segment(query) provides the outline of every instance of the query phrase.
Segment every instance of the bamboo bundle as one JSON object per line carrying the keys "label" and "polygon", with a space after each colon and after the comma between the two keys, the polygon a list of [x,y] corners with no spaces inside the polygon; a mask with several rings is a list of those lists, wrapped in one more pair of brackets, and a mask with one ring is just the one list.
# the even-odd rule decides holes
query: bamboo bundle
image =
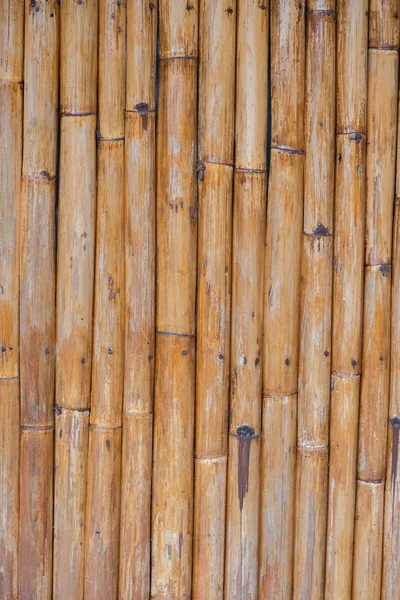
{"label": "bamboo bundle", "polygon": [[91,407],[90,422],[86,532],[86,555],[85,598],[117,599],[119,562],[120,498],[124,344],[124,160],[124,112],[125,108],[126,10],[125,0],[100,0],[99,5],[98,119],[97,184],[97,214],[95,292]]}
{"label": "bamboo bundle", "polygon": [[259,511],[259,439],[261,424],[261,361],[263,272],[266,207],[267,82],[268,64],[269,4],[238,0],[237,38],[236,133],[232,258],[231,390],[229,451],[227,493],[227,519],[225,569],[225,598],[231,600],[246,598],[254,600],[258,597],[258,573],[259,527],[254,515]]}
{"label": "bamboo bundle", "polygon": [[157,141],[157,260],[156,369],[152,512],[152,570],[151,593],[155,600],[166,598],[176,600],[190,597],[192,573],[194,401],[195,395],[195,316],[197,209],[196,201],[197,81],[197,50],[198,2],[189,2],[185,5],[177,0],[162,0],[160,5],[159,74],[159,95]]}
{"label": "bamboo bundle", "polygon": [[0,379],[0,561],[0,598],[11,600],[18,597],[19,504],[19,427],[20,423],[19,402],[20,390],[19,371],[19,236],[20,214],[20,180],[22,157],[23,103],[24,2],[9,3],[4,1],[0,3],[2,18],[0,22],[0,161],[0,287],[0,330],[1,352]]}
{"label": "bamboo bundle", "polygon": [[317,1],[308,3],[306,57],[305,127],[304,220],[303,238],[300,343],[299,369],[296,500],[296,517],[294,571],[294,597],[306,600],[323,598],[324,582],[327,504],[331,333],[333,222],[334,179],[335,159],[335,36],[336,2]]}
{"label": "bamboo bundle", "polygon": [[58,78],[58,6],[56,0],[47,2],[25,1],[24,102],[23,152],[21,205],[20,338],[21,420],[20,512],[20,596],[44,600],[52,595],[52,553],[53,471],[55,328],[55,228]]}
{"label": "bamboo bundle", "polygon": [[157,5],[144,3],[139,0],[129,0],[127,6],[127,62],[125,140],[125,235],[126,302],[125,319],[126,324],[125,351],[123,436],[122,457],[119,598],[129,600],[147,600],[150,595],[151,479],[152,471],[152,421],[154,378],[155,330],[155,220],[156,214],[155,191],[155,99],[156,75]]}
{"label": "bamboo bundle", "polygon": [[303,125],[305,64],[305,12],[303,4],[289,0],[281,0],[271,5],[271,80],[272,102],[272,139],[267,222],[264,303],[265,352],[264,357],[261,462],[262,460],[260,526],[261,530],[260,565],[260,594],[266,597],[290,598],[292,591],[294,536],[294,496],[295,482],[297,393],[299,338],[300,263],[303,208],[304,129]]}
{"label": "bamboo bundle", "polygon": [[347,598],[351,595],[356,473],[358,411],[360,376],[362,328],[364,238],[366,96],[368,13],[368,2],[355,0],[348,1],[338,0],[337,45],[336,189],[335,196],[335,228],[333,278],[333,311],[330,449],[327,544],[325,598]]}
{"label": "bamboo bundle", "polygon": [[353,581],[353,595],[365,598],[380,598],[381,586],[384,490],[385,485],[388,401],[389,396],[391,263],[393,199],[393,188],[395,176],[396,144],[398,89],[398,64],[399,24],[396,15],[397,0],[388,3],[381,0],[372,0],[370,5],[368,68],[367,139],[366,238],[363,345],[361,392],[360,398],[358,471]]}
{"label": "bamboo bundle", "polygon": [[198,252],[197,325],[196,414],[194,525],[193,600],[222,600],[223,596],[228,438],[229,364],[232,218],[235,64],[236,2],[200,0],[199,44],[199,161],[198,165],[199,223]]}
{"label": "bamboo bundle", "polygon": [[60,62],[60,170],[57,263],[57,343],[56,378],[55,492],[54,539],[54,574],[53,595],[55,599],[64,597],[67,589],[70,598],[82,598],[84,590],[84,569],[85,515],[87,472],[92,334],[92,321],[96,180],[96,145],[97,15],[97,1],[93,0],[84,3],[67,0],[61,3]]}

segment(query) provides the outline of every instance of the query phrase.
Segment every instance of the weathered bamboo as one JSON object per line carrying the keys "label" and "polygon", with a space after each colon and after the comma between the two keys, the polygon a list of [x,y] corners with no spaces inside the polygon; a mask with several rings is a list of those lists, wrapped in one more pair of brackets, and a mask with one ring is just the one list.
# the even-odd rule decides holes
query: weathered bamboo
{"label": "weathered bamboo", "polygon": [[52,579],[52,556],[53,468],[55,313],[55,190],[57,139],[58,67],[58,6],[55,0],[47,2],[25,2],[24,116],[21,211],[20,334],[21,403],[21,425],[22,429],[20,495],[21,510],[20,527],[20,596],[44,600],[51,597]]}
{"label": "weathered bamboo", "polygon": [[98,119],[96,262],[92,375],[86,532],[86,555],[85,598],[116,600],[118,591],[120,507],[122,418],[124,347],[124,194],[124,136],[126,33],[126,1],[100,0],[99,7]]}
{"label": "weathered bamboo", "polygon": [[351,594],[355,497],[356,485],[357,432],[361,357],[363,290],[365,174],[366,92],[367,60],[368,2],[338,0],[337,45],[337,81],[335,226],[333,277],[332,391],[331,397],[330,454],[327,541],[325,597],[338,599],[349,598]]}
{"label": "weathered bamboo", "polygon": [[303,226],[304,112],[305,51],[305,4],[287,0],[281,0],[271,5],[271,80],[272,102],[272,139],[267,222],[264,303],[264,332],[265,338],[263,384],[263,405],[261,451],[261,502],[260,523],[261,533],[260,556],[260,594],[267,597],[290,598],[292,591],[294,542],[294,504],[296,449],[296,420],[299,341],[301,237]]}
{"label": "weathered bamboo", "polygon": [[0,34],[0,182],[0,320],[1,363],[0,368],[0,558],[0,597],[9,600],[18,599],[19,547],[19,484],[20,426],[19,335],[19,250],[20,202],[22,154],[23,108],[24,2],[11,3],[3,1],[1,5]]}
{"label": "weathered bamboo", "polygon": [[387,459],[383,543],[382,600],[396,600],[400,594],[400,581],[398,575],[400,567],[400,538],[399,534],[400,496],[399,439],[400,423],[399,366],[400,330],[400,289],[399,285],[400,259],[400,157],[399,149],[400,132],[398,127],[397,152],[396,201],[395,206],[393,236],[391,313],[391,347],[390,370],[390,397]]}
{"label": "weathered bamboo", "polygon": [[57,262],[57,348],[56,373],[55,502],[54,533],[54,574],[53,595],[55,599],[64,598],[67,592],[70,598],[83,598],[84,589],[85,531],[85,510],[87,489],[88,428],[90,396],[95,220],[96,176],[97,32],[97,0],[87,2],[68,0],[61,3],[60,62],[60,171]]}
{"label": "weathered bamboo", "polygon": [[160,5],[160,47],[157,144],[157,310],[156,372],[152,510],[152,571],[151,592],[154,599],[182,600],[191,597],[192,563],[194,412],[195,385],[195,314],[197,227],[196,185],[197,97],[197,46],[198,2],[181,3],[176,0],[163,0]]}
{"label": "weathered bamboo", "polygon": [[396,12],[398,1],[387,3],[380,0],[372,0],[370,6],[368,70],[367,139],[366,239],[363,348],[359,428],[358,472],[353,581],[353,596],[369,599],[380,599],[381,589],[384,483],[386,467],[387,424],[389,393],[391,262],[393,210],[393,195],[395,174],[398,89],[398,67],[399,21]]}
{"label": "weathered bamboo", "polygon": [[302,273],[298,408],[296,516],[293,597],[305,600],[323,598],[324,582],[327,506],[328,458],[331,346],[331,334],[333,223],[334,180],[335,158],[335,49],[336,25],[335,0],[328,2],[318,0],[308,4],[306,54],[305,129],[304,211]]}
{"label": "weathered bamboo", "polygon": [[127,61],[125,143],[125,276],[126,282],[124,404],[122,460],[119,593],[123,600],[147,600],[150,595],[151,486],[152,468],[152,419],[154,383],[155,329],[155,257],[156,251],[155,228],[156,207],[155,188],[155,97],[156,75],[157,3],[144,3],[139,0],[129,0],[127,6]]}
{"label": "weathered bamboo", "polygon": [[226,499],[226,479],[227,473],[230,329],[232,217],[235,67],[236,2],[200,0],[199,58],[199,148],[198,179],[199,209],[197,322],[196,420],[193,591],[193,600],[223,600]]}
{"label": "weathered bamboo", "polygon": [[235,132],[236,138],[233,218],[232,273],[231,381],[227,507],[227,520],[225,566],[225,599],[240,600],[245,597],[251,600],[258,598],[258,572],[259,528],[256,516],[259,510],[259,439],[261,427],[261,391],[262,310],[264,249],[266,209],[267,158],[266,154],[267,134],[269,4],[239,0],[238,6],[236,63],[237,67]]}

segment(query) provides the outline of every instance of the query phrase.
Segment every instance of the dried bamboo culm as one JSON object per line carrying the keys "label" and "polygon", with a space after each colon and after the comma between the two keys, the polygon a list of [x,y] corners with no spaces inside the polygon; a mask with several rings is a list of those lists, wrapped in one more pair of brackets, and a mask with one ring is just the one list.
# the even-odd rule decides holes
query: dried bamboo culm
{"label": "dried bamboo culm", "polygon": [[20,425],[19,310],[19,245],[21,174],[22,160],[24,24],[24,2],[9,3],[4,0],[0,4],[1,8],[0,31],[0,182],[0,345],[1,356],[0,375],[0,579],[0,597],[9,600],[18,598],[19,552],[19,481]]}
{"label": "dried bamboo culm", "polygon": [[152,436],[155,348],[155,220],[156,216],[155,179],[155,118],[157,7],[156,1],[148,4],[137,0],[127,0],[127,65],[125,131],[125,268],[126,296],[125,325],[126,329],[124,386],[120,541],[119,598],[129,600],[147,600],[150,595],[151,487],[152,465]]}
{"label": "dried bamboo culm", "polygon": [[198,193],[199,215],[197,310],[196,424],[193,568],[193,600],[222,600],[223,596],[228,438],[228,426],[231,278],[232,210],[234,144],[236,2],[200,0],[199,44],[199,132]]}
{"label": "dried bamboo culm", "polygon": [[67,0],[61,4],[60,41],[60,167],[57,255],[57,328],[56,395],[55,474],[54,555],[54,574],[53,597],[60,600],[67,592],[74,598],[83,598],[85,559],[85,511],[87,491],[87,480],[92,334],[92,318],[95,238],[96,166],[97,44],[97,27],[98,9],[96,0],[85,2]]}
{"label": "dried bamboo culm", "polygon": [[196,189],[198,9],[196,0],[185,4],[176,0],[161,0],[159,14],[159,72],[157,138],[157,300],[156,323],[156,363],[152,508],[152,555],[151,592],[153,600],[190,598],[192,575],[193,505],[195,377],[195,313],[197,234],[197,198]]}
{"label": "dried bamboo culm", "polygon": [[271,59],[272,131],[267,222],[264,303],[264,351],[262,434],[261,445],[261,502],[260,521],[261,535],[260,558],[260,595],[267,597],[291,598],[293,579],[296,442],[297,387],[298,383],[300,276],[301,238],[303,227],[304,109],[305,55],[305,4],[287,0],[281,0],[271,4]]}
{"label": "dried bamboo culm", "polygon": [[41,2],[25,1],[24,64],[24,107],[23,152],[21,201],[20,342],[21,411],[20,502],[20,568],[19,589],[20,596],[44,600],[52,598],[53,495],[54,387],[55,357],[55,227],[58,114],[58,48],[59,8],[56,0]]}
{"label": "dried bamboo culm", "polygon": [[262,308],[266,199],[267,165],[266,159],[267,131],[269,4],[238,0],[236,71],[235,164],[233,216],[232,278],[231,377],[227,498],[227,518],[225,564],[225,600],[240,600],[245,597],[252,600],[258,599],[258,574],[259,528],[256,517],[259,509],[259,457],[261,418],[261,394]]}
{"label": "dried bamboo culm", "polygon": [[395,175],[398,91],[398,65],[399,21],[396,17],[397,1],[371,0],[369,8],[368,92],[367,106],[366,205],[364,310],[361,390],[360,396],[356,512],[355,529],[353,579],[353,596],[373,600],[381,598],[382,549],[384,516],[384,500],[388,422],[390,349],[391,265],[393,208],[393,195]]}
{"label": "dried bamboo culm", "polygon": [[332,364],[330,429],[330,453],[325,598],[330,599],[347,598],[351,596],[357,461],[357,440],[362,339],[365,180],[367,47],[368,25],[368,3],[363,0],[338,0],[337,43],[337,78],[336,155],[333,284]]}
{"label": "dried bamboo culm", "polygon": [[335,44],[336,24],[335,1],[328,2],[318,1],[308,3],[306,55],[305,126],[304,218],[301,288],[301,308],[297,440],[296,515],[293,598],[307,600],[324,598],[324,584],[327,504],[331,339],[334,172],[335,168]]}

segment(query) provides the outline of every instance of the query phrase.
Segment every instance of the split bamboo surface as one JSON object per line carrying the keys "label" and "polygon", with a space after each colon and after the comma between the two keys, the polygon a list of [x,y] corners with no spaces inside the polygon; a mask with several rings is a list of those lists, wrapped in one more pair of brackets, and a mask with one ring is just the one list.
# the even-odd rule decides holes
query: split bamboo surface
{"label": "split bamboo surface", "polygon": [[399,82],[400,0],[60,0],[0,0],[0,600],[400,600],[400,165]]}

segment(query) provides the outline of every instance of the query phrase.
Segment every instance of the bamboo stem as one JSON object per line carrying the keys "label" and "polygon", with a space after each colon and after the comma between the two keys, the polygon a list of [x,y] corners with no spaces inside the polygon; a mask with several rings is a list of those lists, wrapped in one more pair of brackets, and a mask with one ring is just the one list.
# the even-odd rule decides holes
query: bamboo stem
{"label": "bamboo stem", "polygon": [[151,487],[152,465],[152,441],[155,346],[155,257],[156,251],[155,228],[156,209],[155,186],[155,100],[157,21],[158,6],[156,2],[148,4],[137,0],[129,0],[127,6],[127,63],[125,137],[125,237],[126,303],[125,318],[126,324],[121,498],[119,598],[129,600],[147,600],[150,595]]}
{"label": "bamboo stem", "polygon": [[20,421],[19,312],[19,241],[22,152],[23,104],[24,6],[23,2],[8,3],[3,1],[1,5],[0,36],[0,181],[0,251],[2,259],[0,263],[0,331],[1,353],[0,378],[0,529],[0,597],[9,600],[18,598],[20,501],[19,496]]}
{"label": "bamboo stem", "polygon": [[316,1],[308,3],[306,57],[305,119],[304,220],[302,266],[302,275],[298,407],[296,515],[294,570],[294,599],[318,599],[323,597],[324,583],[327,505],[330,381],[332,281],[334,173],[335,163],[335,77],[335,41],[336,25],[335,2]]}
{"label": "bamboo stem", "polygon": [[151,592],[154,599],[184,600],[191,597],[192,563],[194,411],[195,387],[195,320],[197,209],[196,201],[197,81],[197,44],[198,2],[183,4],[177,0],[162,0],[160,4],[160,31],[159,96],[157,142],[157,259],[156,370],[152,512],[152,573]]}
{"label": "bamboo stem", "polygon": [[20,596],[44,600],[51,597],[52,581],[53,466],[55,334],[55,193],[57,138],[58,70],[58,7],[55,0],[47,2],[25,2],[24,127],[21,210],[20,334],[21,388],[21,410],[20,533]]}
{"label": "bamboo stem", "polygon": [[200,7],[199,117],[199,147],[198,180],[199,210],[197,320],[196,416],[194,554],[193,600],[223,600],[226,500],[226,478],[227,474],[230,329],[233,166],[236,11],[236,2],[221,1],[216,4],[206,0],[201,0]]}
{"label": "bamboo stem", "polygon": [[356,482],[357,434],[361,357],[363,292],[365,173],[366,92],[367,62],[368,2],[338,0],[337,47],[336,185],[335,198],[335,228],[333,278],[332,390],[331,400],[330,451],[326,575],[325,598],[349,598],[351,592]]}
{"label": "bamboo stem", "polygon": [[[261,442],[261,509],[260,586],[262,594],[269,597],[290,598],[292,591],[294,543],[294,511],[297,390],[300,322],[299,324],[301,235],[303,222],[304,110],[305,52],[305,12],[303,4],[289,0],[282,0],[271,5],[271,80],[272,102],[272,140],[267,220],[264,304],[264,324],[265,346],[263,380],[263,434]],[[275,435],[281,426],[280,435]]]}
{"label": "bamboo stem", "polygon": [[85,581],[85,507],[87,498],[89,418],[92,345],[92,322],[96,181],[96,154],[95,150],[97,87],[97,1],[79,2],[68,0],[61,4],[60,122],[60,171],[58,233],[57,294],[57,356],[56,369],[55,508],[54,526],[55,532],[53,598],[58,599],[65,597],[65,589],[74,598],[83,598]]}
{"label": "bamboo stem", "polygon": [[267,84],[268,71],[269,3],[255,3],[244,0],[239,0],[238,5],[236,65],[237,69],[235,134],[236,138],[233,219],[232,272],[231,379],[227,505],[227,520],[225,566],[225,598],[230,600],[253,599],[258,598],[258,573],[259,527],[255,516],[259,510],[259,438],[261,426],[261,376],[263,270],[266,208],[266,160],[268,95]]}

